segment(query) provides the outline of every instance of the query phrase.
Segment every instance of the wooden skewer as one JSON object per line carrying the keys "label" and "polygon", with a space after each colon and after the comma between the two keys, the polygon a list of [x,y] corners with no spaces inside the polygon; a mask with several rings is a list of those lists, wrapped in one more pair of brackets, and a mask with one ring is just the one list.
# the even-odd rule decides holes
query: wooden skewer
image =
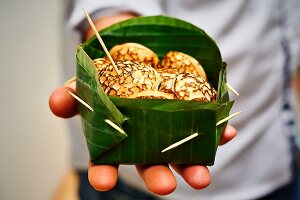
{"label": "wooden skewer", "polygon": [[120,132],[120,133],[125,134],[126,134],[121,128],[110,120],[108,119],[103,120],[113,128]]}
{"label": "wooden skewer", "polygon": [[98,39],[98,40],[100,43],[107,56],[111,62],[117,73],[120,74],[120,72],[117,67],[109,52],[106,47],[101,37],[98,32],[98,31],[95,26],[90,17],[84,8],[83,9],[83,10],[90,25],[94,33]]}
{"label": "wooden skewer", "polygon": [[84,101],[79,97],[73,93],[69,91],[68,91],[70,94],[72,96],[78,101],[86,107],[93,112],[94,111],[93,108]]}
{"label": "wooden skewer", "polygon": [[217,122],[216,126],[218,126],[223,123],[231,119],[241,113],[241,111],[239,111],[235,113],[231,115],[230,115],[227,117]]}
{"label": "wooden skewer", "polygon": [[71,82],[76,81],[76,76],[73,77],[64,83],[64,86],[66,86],[71,83]]}
{"label": "wooden skewer", "polygon": [[199,134],[197,133],[195,133],[191,135],[171,145],[161,151],[163,153],[176,147],[177,147],[182,144],[198,136]]}
{"label": "wooden skewer", "polygon": [[239,93],[228,83],[226,83],[226,87],[232,92],[238,96],[239,96]]}

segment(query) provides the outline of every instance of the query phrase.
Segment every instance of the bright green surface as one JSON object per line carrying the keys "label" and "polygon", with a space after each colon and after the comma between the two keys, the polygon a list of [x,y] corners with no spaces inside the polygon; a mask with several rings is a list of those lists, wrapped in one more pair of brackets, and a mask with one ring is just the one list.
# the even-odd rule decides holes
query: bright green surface
{"label": "bright green surface", "polygon": [[[227,89],[224,84],[226,80],[226,69],[222,62],[218,47],[210,37],[202,30],[186,22],[162,16],[154,16],[131,19],[112,26],[100,32],[103,39],[108,48],[124,42],[137,42],[145,45],[150,48],[161,57],[171,50],[181,51],[195,57],[204,67],[210,82],[218,91],[218,97],[217,102],[209,103],[194,101],[146,99],[125,99],[106,96],[101,88],[97,79],[98,75],[90,59],[104,56],[102,49],[95,36],[78,48],[77,59],[77,87],[78,95],[94,108],[95,112],[92,112],[79,103],[79,107],[84,131],[86,137],[91,159],[95,164],[109,163],[138,164],[170,163],[182,163],[186,164],[195,163],[213,165],[218,142],[225,124],[216,127],[216,122],[229,115],[233,102],[229,102]],[[200,133],[198,137],[172,150],[162,153],[162,149],[196,132]],[[123,129],[127,135],[120,133],[104,122],[105,119],[109,119]]]}

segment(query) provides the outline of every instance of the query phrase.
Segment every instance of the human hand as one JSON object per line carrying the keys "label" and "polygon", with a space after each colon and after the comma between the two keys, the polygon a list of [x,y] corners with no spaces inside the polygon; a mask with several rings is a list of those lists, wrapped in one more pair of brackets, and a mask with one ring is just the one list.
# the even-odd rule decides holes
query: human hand
{"label": "human hand", "polygon": [[[143,180],[148,190],[158,195],[168,195],[176,189],[176,180],[174,175],[168,165],[137,165],[136,168],[139,174]],[[76,105],[76,101],[69,93],[69,91],[76,94],[76,89],[75,80],[66,86],[56,89],[51,95],[49,99],[49,105],[51,110],[56,116],[64,118],[69,118],[78,114]],[[118,176],[118,166],[114,165],[93,165],[90,161],[89,163],[88,174],[89,182],[96,190],[103,191],[107,191],[113,188],[116,184]],[[201,189],[207,187],[210,183],[211,178],[207,167],[200,165],[175,165],[171,164],[170,166],[179,174],[180,174],[187,183],[194,189]],[[229,125],[225,128],[220,141],[220,145],[225,144],[235,137],[237,133],[234,127]]]}
{"label": "human hand", "polygon": [[[123,21],[137,16],[135,13],[127,12],[119,12],[109,16],[105,16],[98,19],[93,22],[97,30],[101,30],[115,23]],[[83,36],[84,40],[86,40],[93,36],[95,34],[92,28],[90,26],[85,32]]]}
{"label": "human hand", "polygon": [[[143,180],[148,190],[158,195],[168,195],[176,189],[176,180],[174,175],[168,165],[137,165],[136,168],[139,174]],[[51,95],[49,101],[49,105],[52,111],[56,116],[64,118],[69,118],[74,116],[78,113],[76,105],[76,101],[68,92],[76,93],[75,80],[66,86],[56,89]],[[88,174],[89,182],[96,190],[103,191],[107,191],[113,188],[116,184],[118,176],[118,166],[114,165],[94,165],[89,161]],[[179,174],[180,174],[189,185],[195,189],[201,189],[207,187],[210,183],[210,176],[208,168],[206,166],[198,165],[175,165],[171,164],[170,166]],[[133,13],[125,12],[123,13],[118,13],[114,15],[100,18],[94,22],[97,29],[100,30],[114,23],[137,16]],[[224,144],[234,138],[237,133],[234,127],[228,125],[225,129],[220,140],[220,145]],[[84,39],[86,40],[95,34],[90,27],[84,35]]]}

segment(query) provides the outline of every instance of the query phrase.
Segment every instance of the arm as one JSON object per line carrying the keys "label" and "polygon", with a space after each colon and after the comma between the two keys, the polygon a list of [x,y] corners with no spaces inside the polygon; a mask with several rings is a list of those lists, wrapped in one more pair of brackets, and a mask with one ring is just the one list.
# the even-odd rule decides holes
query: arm
{"label": "arm", "polygon": [[[138,16],[137,15],[137,14],[130,12],[121,12],[110,16],[106,16],[94,21],[94,23],[97,29],[100,30],[105,28],[113,24],[118,22],[123,21],[130,18]],[[84,35],[84,39],[86,40],[90,38],[90,37],[94,35],[93,31],[92,30],[90,26],[85,32]]]}

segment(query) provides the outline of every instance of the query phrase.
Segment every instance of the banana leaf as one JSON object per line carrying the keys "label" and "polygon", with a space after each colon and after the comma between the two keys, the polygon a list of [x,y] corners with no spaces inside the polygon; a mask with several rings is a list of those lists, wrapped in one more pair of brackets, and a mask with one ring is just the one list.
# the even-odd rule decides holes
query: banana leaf
{"label": "banana leaf", "polygon": [[[77,94],[95,110],[92,112],[82,105],[78,104],[82,124],[91,160],[94,164],[151,164],[164,163],[213,165],[219,141],[226,123],[216,126],[217,122],[228,116],[234,102],[229,100],[226,85],[226,64],[222,62],[221,54],[215,42],[201,29],[191,24],[178,19],[162,16],[151,16],[131,19],[111,26],[99,32],[108,49],[118,44],[129,42],[134,42],[142,44],[153,50],[161,58],[169,51],[180,51],[190,55],[197,59],[205,69],[209,81],[218,91],[217,102],[207,102],[160,99],[130,99],[108,96],[103,91],[98,80],[98,75],[91,60],[105,55],[96,37],[93,37],[78,47],[77,56]],[[161,151],[172,144],[185,138],[194,133],[198,133],[197,137],[175,148],[163,153]],[[120,128],[116,129],[104,121],[108,119]]]}

